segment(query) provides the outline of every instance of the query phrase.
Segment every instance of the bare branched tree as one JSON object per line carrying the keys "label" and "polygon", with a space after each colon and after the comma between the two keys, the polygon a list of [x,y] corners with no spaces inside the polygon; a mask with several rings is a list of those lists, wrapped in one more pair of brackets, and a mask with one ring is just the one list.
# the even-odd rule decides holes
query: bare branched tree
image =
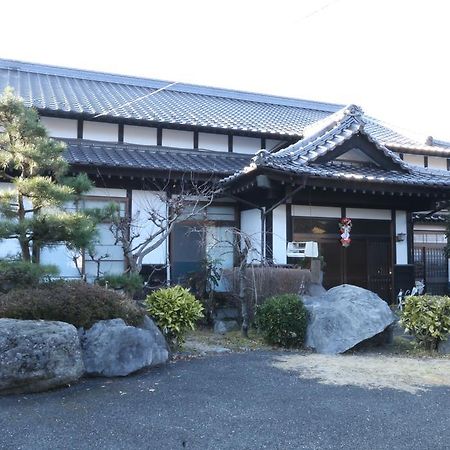
{"label": "bare branched tree", "polygon": [[152,199],[147,199],[139,211],[131,216],[126,214],[122,215],[117,210],[112,213],[110,229],[114,236],[116,245],[121,245],[129,273],[139,273],[142,268],[144,258],[165,243],[176,223],[200,217],[206,213],[206,209],[212,202],[214,198],[214,188],[210,181],[198,183],[193,178],[185,179],[176,182],[168,180],[164,186],[155,186],[155,192]]}
{"label": "bare branched tree", "polygon": [[235,259],[235,268],[237,275],[234,279],[233,275],[228,283],[235,281],[237,285],[235,290],[230,286],[230,292],[236,292],[238,301],[241,309],[242,325],[241,331],[243,336],[248,338],[248,334],[250,318],[249,311],[249,301],[250,295],[246,292],[248,284],[247,276],[249,267],[253,264],[261,264],[261,258],[256,245],[252,236],[242,231],[235,227],[232,227],[227,230],[229,237],[226,239],[219,239],[211,235],[209,239],[212,243],[211,248],[219,246],[225,248],[224,252],[233,252]]}

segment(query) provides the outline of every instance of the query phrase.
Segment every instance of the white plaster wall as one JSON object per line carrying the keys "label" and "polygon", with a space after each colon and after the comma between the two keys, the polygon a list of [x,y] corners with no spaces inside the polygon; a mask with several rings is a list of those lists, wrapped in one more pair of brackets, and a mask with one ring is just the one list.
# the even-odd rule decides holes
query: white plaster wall
{"label": "white plaster wall", "polygon": [[[132,216],[137,226],[138,227],[134,230],[140,233],[140,237],[135,240],[136,245],[137,244],[144,241],[147,236],[155,232],[156,227],[147,220],[148,214],[146,211],[154,210],[165,216],[166,203],[158,197],[157,192],[147,191],[133,190],[132,195]],[[166,244],[163,243],[143,259],[144,264],[165,264],[166,260]]]}
{"label": "white plaster wall", "polygon": [[[407,237],[405,237],[405,240],[400,242],[396,242],[396,264],[408,264],[408,254]],[[397,210],[395,213],[396,221],[395,234],[403,233],[407,236],[407,215],[406,211],[401,211]]]}
{"label": "white plaster wall", "polygon": [[[103,260],[100,264],[100,276],[107,275],[119,275],[124,273],[125,267],[123,262],[117,261],[111,261]],[[85,259],[85,271],[86,277],[89,282],[93,282],[96,278],[97,274],[97,265],[93,260]]]}
{"label": "white plaster wall", "polygon": [[441,225],[427,224],[414,224],[414,231],[426,231],[441,232],[445,232],[446,230],[445,226]]}
{"label": "white plaster wall", "polygon": [[87,196],[109,197],[121,197],[125,198],[126,196],[126,190],[124,189],[108,188],[99,188],[95,187],[88,192]]}
{"label": "white plaster wall", "polygon": [[[98,232],[98,241],[95,246],[95,258],[103,257],[103,258],[100,264],[101,275],[112,274],[122,274],[125,268],[123,252],[121,246],[115,244],[115,240],[108,223],[103,223],[97,226]],[[86,275],[89,280],[95,279],[97,272],[97,265],[86,252],[85,259],[85,269]]]}
{"label": "white plaster wall", "polygon": [[437,157],[429,157],[428,160],[428,167],[431,168],[436,169],[447,170],[447,158]]}
{"label": "white plaster wall", "polygon": [[[41,250],[41,263],[44,264],[56,265],[59,269],[59,275],[63,277],[74,278],[80,278],[79,273],[73,260],[73,254],[63,245],[51,245],[53,246],[46,247]],[[81,257],[79,263],[80,269],[82,265]]]}
{"label": "white plaster wall", "polygon": [[273,260],[275,264],[286,264],[287,262],[286,250],[287,246],[286,225],[286,205],[281,205],[273,210],[273,224],[272,222],[273,230]]}
{"label": "white plaster wall", "polygon": [[20,252],[20,246],[17,240],[15,239],[2,239],[4,240],[0,240],[0,258],[8,258],[17,256]]}
{"label": "white plaster wall", "polygon": [[374,209],[354,208],[346,208],[346,216],[352,219],[363,219],[384,220],[391,220],[391,210]]}
{"label": "white plaster wall", "polygon": [[200,149],[205,149],[217,151],[221,151],[228,152],[228,135],[215,134],[209,133],[199,133],[199,140],[198,145]]}
{"label": "white plaster wall", "polygon": [[138,126],[128,125],[124,125],[124,142],[142,145],[157,145],[157,128]]}
{"label": "white plaster wall", "polygon": [[92,140],[112,142],[118,142],[118,125],[109,123],[88,121],[83,121],[83,139]]}
{"label": "white plaster wall", "polygon": [[192,149],[194,145],[194,133],[190,131],[173,130],[169,129],[162,129],[162,145],[165,146],[172,147],[185,148]]}
{"label": "white plaster wall", "polygon": [[77,120],[60,118],[46,117],[41,117],[40,119],[42,124],[46,127],[49,136],[53,137],[68,138],[77,138]]}
{"label": "white plaster wall", "polygon": [[418,165],[416,166],[424,167],[424,156],[422,155],[404,154],[404,161],[413,165]]}
{"label": "white plaster wall", "polygon": [[241,211],[241,229],[242,233],[246,234],[250,238],[252,243],[253,251],[249,253],[248,258],[248,262],[258,263],[261,259],[261,225],[261,214],[260,210],[256,209]]}
{"label": "white plaster wall", "polygon": [[298,205],[292,205],[292,216],[315,217],[319,217],[340,218],[341,216],[341,208],[337,207],[324,207],[320,206]]}
{"label": "white plaster wall", "polygon": [[233,136],[233,152],[236,153],[254,154],[261,149],[261,139],[257,138],[238,136]]}
{"label": "white plaster wall", "polygon": [[266,139],[266,150],[270,151],[273,149],[283,141],[279,140],[270,139]]}

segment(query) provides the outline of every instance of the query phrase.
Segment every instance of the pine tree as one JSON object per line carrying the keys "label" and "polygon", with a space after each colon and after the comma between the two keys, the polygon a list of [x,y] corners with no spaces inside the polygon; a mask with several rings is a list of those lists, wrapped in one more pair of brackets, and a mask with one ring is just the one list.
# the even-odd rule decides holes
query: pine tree
{"label": "pine tree", "polygon": [[91,183],[85,173],[74,177],[67,177],[68,164],[63,157],[65,144],[48,137],[45,127],[40,123],[38,113],[34,110],[25,106],[22,100],[8,87],[0,98],[0,181],[8,182],[7,188],[0,191],[0,239],[16,239],[20,245],[21,258],[25,261],[39,263],[41,248],[50,244],[63,244],[70,248],[84,248],[90,244],[95,235],[97,221],[93,215],[75,210],[71,211],[63,206],[76,201],[78,197],[91,188]]}

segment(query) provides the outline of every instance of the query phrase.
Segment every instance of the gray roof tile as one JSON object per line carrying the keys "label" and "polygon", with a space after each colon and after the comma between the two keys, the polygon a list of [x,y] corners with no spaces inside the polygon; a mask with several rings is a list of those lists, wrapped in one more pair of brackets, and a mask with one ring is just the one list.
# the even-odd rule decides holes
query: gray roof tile
{"label": "gray roof tile", "polygon": [[159,92],[154,95],[148,95],[170,83],[161,81],[119,76],[69,69],[65,69],[10,61],[0,60],[0,91],[10,84],[28,105],[46,111],[53,112],[58,111],[92,115],[107,113],[111,117],[213,128],[285,135],[301,135],[303,127],[323,118],[341,107],[337,105],[292,99],[184,84],[177,84]]}
{"label": "gray roof tile", "polygon": [[[309,135],[290,146],[275,153],[270,154],[264,151],[259,152],[252,160],[251,164],[221,181],[226,184],[258,168],[266,168],[281,171],[287,174],[305,175],[321,178],[330,178],[340,180],[352,180],[370,183],[380,183],[437,187],[450,187],[450,173],[442,170],[423,169],[408,164],[400,159],[394,152],[389,150],[374,137],[370,127],[366,127],[367,123],[360,108],[350,105],[323,120],[308,131]],[[326,163],[315,162],[318,158],[332,152],[354,135],[364,135],[381,152],[397,166],[399,170],[387,170],[377,166],[364,164],[354,165],[347,162],[332,160]]]}
{"label": "gray roof tile", "polygon": [[85,166],[120,169],[190,173],[209,174],[216,176],[227,175],[233,173],[249,163],[251,156],[199,150],[190,150],[156,146],[142,146],[138,145],[110,143],[84,140],[66,139],[67,147],[65,154],[66,160],[73,166]]}
{"label": "gray roof tile", "polygon": [[[211,128],[286,136],[302,137],[305,128],[339,110],[343,105],[303,100],[180,83],[152,95],[148,95],[170,84],[165,81],[118,75],[5,60],[0,60],[0,92],[8,85],[12,86],[28,105],[48,113],[82,114],[93,117],[103,113],[110,119],[116,118],[157,123]],[[410,137],[388,125],[366,116],[367,128],[374,137],[384,144],[399,151],[403,149],[425,153],[450,149],[450,143],[435,140],[432,146],[415,138]]]}

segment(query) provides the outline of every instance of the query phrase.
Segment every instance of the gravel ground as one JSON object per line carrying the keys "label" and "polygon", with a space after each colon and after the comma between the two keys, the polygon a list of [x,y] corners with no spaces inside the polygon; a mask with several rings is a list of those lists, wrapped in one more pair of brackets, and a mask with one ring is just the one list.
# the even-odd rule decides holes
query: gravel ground
{"label": "gravel ground", "polygon": [[87,379],[69,388],[41,394],[0,398],[0,449],[285,449],[449,449],[450,391],[448,387],[433,387],[415,394],[387,388],[369,389],[352,386],[324,385],[312,379],[304,379],[298,376],[302,369],[288,370],[277,368],[274,364],[293,353],[254,351],[256,352],[222,354],[187,360],[179,360],[162,367],[121,379]]}

